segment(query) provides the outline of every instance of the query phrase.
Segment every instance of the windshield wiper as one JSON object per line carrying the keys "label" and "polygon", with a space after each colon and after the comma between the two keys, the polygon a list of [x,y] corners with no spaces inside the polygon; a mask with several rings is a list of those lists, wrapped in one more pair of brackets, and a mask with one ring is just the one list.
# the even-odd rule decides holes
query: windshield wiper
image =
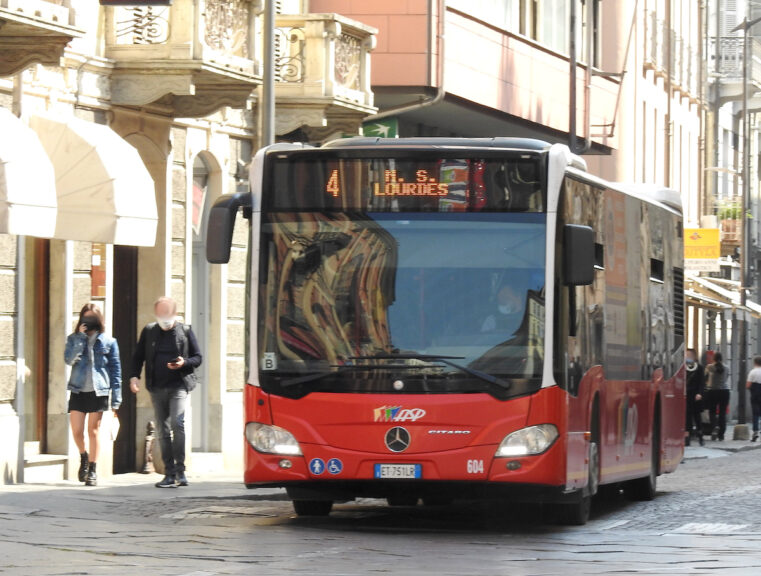
{"label": "windshield wiper", "polygon": [[[362,365],[347,364],[331,366],[336,370],[330,370],[311,373],[283,380],[279,384],[284,387],[289,387],[314,381],[346,371],[376,370],[379,369],[413,369],[437,367],[443,367],[434,365],[419,366],[406,364],[368,364]],[[366,359],[358,357],[355,359]],[[381,360],[387,358],[377,358]],[[444,364],[446,361],[441,360]]]}
{"label": "windshield wiper", "polygon": [[454,360],[460,360],[466,358],[461,356],[452,356],[421,354],[400,353],[398,354],[384,354],[369,356],[359,356],[349,358],[352,360],[414,360],[440,362],[474,377],[507,390],[511,387],[511,382],[502,379],[487,373],[451,361]]}

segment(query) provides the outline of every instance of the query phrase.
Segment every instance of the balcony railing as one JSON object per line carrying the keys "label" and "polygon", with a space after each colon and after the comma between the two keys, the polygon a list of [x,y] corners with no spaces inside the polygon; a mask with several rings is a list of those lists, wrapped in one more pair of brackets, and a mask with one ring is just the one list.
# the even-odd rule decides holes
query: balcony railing
{"label": "balcony railing", "polygon": [[[370,85],[370,54],[375,42],[375,30],[358,22],[333,14],[309,14],[305,15],[278,15],[276,19],[275,47],[278,108],[287,108],[289,104],[309,100],[320,102],[337,113],[338,109],[351,110],[362,116],[373,112],[373,96]],[[324,123],[324,117],[331,114],[331,110],[312,108],[319,125]],[[288,132],[288,126],[280,126],[278,133]],[[285,116],[280,124],[292,122]],[[306,111],[302,108],[302,116]]]}
{"label": "balcony railing", "polygon": [[[743,37],[723,37],[717,38],[713,37],[709,39],[707,59],[709,63],[709,70],[717,72],[723,80],[736,81],[742,79],[743,59]],[[761,41],[751,38],[749,68],[748,72],[752,82],[761,85]]]}
{"label": "balcony railing", "polygon": [[261,78],[256,54],[254,1],[248,0],[175,0],[171,6],[130,6],[106,8],[106,55],[116,61],[112,94],[113,103],[129,105],[166,104],[170,94],[173,115],[199,116],[224,106],[242,107]]}
{"label": "balcony railing", "polygon": [[[700,91],[698,83],[698,75],[699,65],[698,52],[689,41],[681,36],[674,30],[667,30],[664,20],[658,19],[656,11],[648,11],[645,16],[645,66],[662,75],[670,74],[674,89],[679,90],[692,96],[698,96]],[[670,58],[668,58],[669,46],[670,48]]]}
{"label": "balcony railing", "polygon": [[48,65],[57,65],[67,44],[74,38],[82,36],[85,32],[75,26],[73,10],[60,1],[36,0],[0,0],[0,76],[10,75],[21,70],[34,63],[40,63]]}

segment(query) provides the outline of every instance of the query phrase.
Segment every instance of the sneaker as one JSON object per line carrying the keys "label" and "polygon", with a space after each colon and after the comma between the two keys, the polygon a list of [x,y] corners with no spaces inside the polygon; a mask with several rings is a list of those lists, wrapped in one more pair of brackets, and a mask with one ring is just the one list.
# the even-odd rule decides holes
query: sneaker
{"label": "sneaker", "polygon": [[756,442],[758,438],[759,435],[758,432],[754,432],[751,439],[751,442]]}
{"label": "sneaker", "polygon": [[78,472],[78,480],[81,482],[85,482],[89,468],[89,457],[87,452],[80,453],[80,466]]}
{"label": "sneaker", "polygon": [[189,483],[186,476],[184,472],[180,472],[177,476],[176,478],[178,486],[185,487],[189,485]]}
{"label": "sneaker", "polygon": [[175,477],[167,475],[159,482],[155,484],[156,487],[161,488],[173,488],[177,487],[177,483]]}
{"label": "sneaker", "polygon": [[97,486],[97,482],[96,463],[90,463],[88,469],[85,480],[85,486]]}

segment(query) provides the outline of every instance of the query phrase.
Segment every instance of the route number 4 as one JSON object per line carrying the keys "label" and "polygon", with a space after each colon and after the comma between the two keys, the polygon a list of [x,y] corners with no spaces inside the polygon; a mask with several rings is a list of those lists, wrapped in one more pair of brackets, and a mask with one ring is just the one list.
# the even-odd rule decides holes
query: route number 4
{"label": "route number 4", "polygon": [[467,460],[467,472],[470,474],[480,474],[484,473],[484,460]]}

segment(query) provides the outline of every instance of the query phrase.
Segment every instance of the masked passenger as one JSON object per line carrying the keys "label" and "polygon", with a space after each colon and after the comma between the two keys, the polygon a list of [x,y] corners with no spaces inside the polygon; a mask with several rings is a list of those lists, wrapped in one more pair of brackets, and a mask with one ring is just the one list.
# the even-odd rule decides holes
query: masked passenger
{"label": "masked passenger", "polygon": [[188,485],[185,467],[185,417],[189,395],[196,385],[195,370],[201,365],[202,357],[196,338],[190,326],[177,322],[177,303],[170,297],[161,297],[155,302],[154,309],[156,321],[144,326],[134,353],[130,385],[132,392],[136,394],[140,391],[139,380],[144,363],[146,388],[150,393],[153,405],[165,476],[155,487],[168,488]]}

